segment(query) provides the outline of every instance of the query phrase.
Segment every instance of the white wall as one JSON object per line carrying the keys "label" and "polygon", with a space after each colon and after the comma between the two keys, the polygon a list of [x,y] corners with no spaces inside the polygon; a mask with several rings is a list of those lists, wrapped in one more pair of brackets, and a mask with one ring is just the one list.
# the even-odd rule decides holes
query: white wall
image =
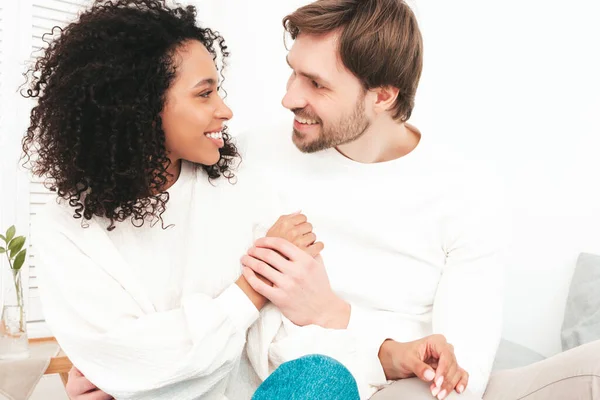
{"label": "white wall", "polygon": [[[476,153],[495,162],[506,177],[508,194],[514,213],[514,242],[508,267],[505,337],[548,355],[560,351],[559,333],[566,295],[577,256],[581,251],[600,252],[600,111],[600,3],[594,0],[559,1],[555,0],[505,0],[501,2],[474,0],[415,0],[425,41],[426,64],[413,121],[426,134]],[[204,1],[199,2],[201,20],[223,32],[229,44],[232,56],[227,78],[228,99],[236,116],[230,125],[233,133],[260,122],[289,115],[279,104],[289,72],[284,60],[286,52],[282,40],[281,18],[289,11],[308,2],[298,0],[250,2],[231,0]]]}

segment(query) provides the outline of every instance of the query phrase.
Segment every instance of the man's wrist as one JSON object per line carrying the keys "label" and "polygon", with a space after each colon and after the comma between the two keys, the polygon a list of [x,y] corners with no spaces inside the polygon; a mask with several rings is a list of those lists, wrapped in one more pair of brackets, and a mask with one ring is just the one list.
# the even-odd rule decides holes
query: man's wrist
{"label": "man's wrist", "polygon": [[387,380],[393,380],[398,379],[398,374],[395,367],[393,354],[394,354],[393,348],[395,343],[392,339],[388,339],[384,341],[379,350],[378,356]]}
{"label": "man's wrist", "polygon": [[351,307],[349,303],[336,296],[334,301],[330,302],[330,306],[322,314],[317,322],[317,325],[330,329],[346,329],[349,323],[351,311]]}

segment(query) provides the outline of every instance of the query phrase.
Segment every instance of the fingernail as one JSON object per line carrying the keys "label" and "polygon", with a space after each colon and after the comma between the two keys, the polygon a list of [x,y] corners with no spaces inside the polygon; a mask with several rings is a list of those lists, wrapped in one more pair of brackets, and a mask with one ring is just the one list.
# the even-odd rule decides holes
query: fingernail
{"label": "fingernail", "polygon": [[445,377],[441,376],[437,379],[436,384],[436,386],[439,388],[443,384],[444,378]]}
{"label": "fingernail", "polygon": [[432,381],[435,377],[435,372],[432,370],[426,370],[424,374],[425,379],[428,381]]}
{"label": "fingernail", "polygon": [[462,393],[464,390],[465,389],[463,385],[459,385],[457,389],[459,393]]}
{"label": "fingernail", "polygon": [[444,399],[446,395],[446,390],[442,390],[437,397],[440,400]]}
{"label": "fingernail", "polygon": [[440,390],[440,388],[439,387],[435,387],[431,392],[434,397],[436,397]]}

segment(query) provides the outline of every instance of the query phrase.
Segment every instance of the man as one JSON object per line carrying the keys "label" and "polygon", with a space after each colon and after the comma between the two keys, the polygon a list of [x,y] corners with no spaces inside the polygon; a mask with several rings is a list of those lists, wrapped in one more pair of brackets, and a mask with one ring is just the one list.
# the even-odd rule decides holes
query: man
{"label": "man", "polygon": [[[253,138],[254,164],[262,163],[261,172],[276,181],[293,208],[301,207],[326,245],[322,255],[325,264],[296,261],[297,250],[286,249],[285,243],[273,247],[287,257],[257,247],[243,261],[246,280],[273,304],[262,311],[263,319],[249,331],[248,347],[263,344],[269,360],[255,359],[251,361],[262,377],[282,362],[315,352],[333,356],[352,370],[364,399],[383,386],[387,378],[398,382],[376,394],[373,399],[451,398],[462,392],[461,399],[498,399],[542,399],[591,398],[599,386],[597,358],[600,342],[595,342],[523,369],[499,373],[487,384],[500,337],[503,293],[501,254],[509,234],[499,185],[488,169],[437,146],[407,122],[411,114],[422,65],[422,40],[413,12],[400,0],[321,0],[301,8],[284,19],[285,28],[295,41],[287,57],[292,72],[282,104],[295,114],[292,140],[301,153],[288,143],[286,128],[266,130],[262,141]],[[277,314],[280,309],[282,323],[273,329],[272,318],[265,313]],[[272,281],[272,287],[255,278],[256,272]],[[457,358],[448,367],[446,359]],[[428,383],[419,383],[413,375]]]}
{"label": "man", "polygon": [[[422,67],[423,45],[417,22],[410,8],[403,1],[363,1],[323,0],[304,6],[284,19],[285,30],[295,39],[286,59],[292,71],[282,105],[295,114],[291,144],[289,138],[289,125],[254,133],[246,151],[246,162],[282,187],[283,196],[294,201],[288,207],[303,210],[325,244],[323,268],[312,261],[306,266],[262,249],[252,249],[244,260],[244,275],[255,290],[269,299],[292,323],[273,330],[269,316],[260,328],[251,328],[247,346],[274,341],[263,353],[269,354],[272,367],[306,353],[320,353],[332,356],[350,368],[362,389],[361,397],[369,397],[389,380],[417,375],[430,383],[430,394],[441,399],[453,391],[464,392],[467,386],[480,397],[484,392],[501,334],[502,276],[500,253],[508,235],[499,192],[494,176],[440,147],[405,121],[410,118]],[[396,363],[408,360],[399,344],[423,339],[433,334],[440,334],[455,347],[445,347],[458,362],[447,368],[445,357],[423,356],[420,363],[399,368]],[[252,361],[263,379],[268,372],[265,359]],[[254,271],[274,283],[273,288],[257,280]],[[425,369],[429,357],[435,360],[437,368]],[[312,326],[299,329],[292,325]],[[275,249],[285,254],[283,246]]]}
{"label": "man", "polygon": [[[312,353],[330,355],[342,362],[354,374],[364,399],[384,387],[373,399],[453,398],[476,399],[484,395],[501,332],[502,279],[501,252],[508,234],[499,190],[493,175],[479,165],[463,161],[459,156],[438,147],[406,121],[410,118],[422,65],[422,41],[414,15],[404,2],[397,0],[321,0],[301,8],[284,19],[285,27],[295,41],[287,57],[292,71],[283,105],[296,114],[291,145],[288,126],[258,131],[246,145],[246,161],[261,180],[266,176],[279,186],[286,206],[306,213],[325,245],[322,260],[312,260],[285,241],[269,238],[259,239],[242,260],[245,277],[255,290],[271,301],[259,322],[249,330],[248,345],[261,348],[266,357],[250,360],[261,378],[282,362]],[[592,376],[593,359],[583,357],[589,347],[517,372],[508,371],[492,378],[485,399],[566,398],[594,392],[585,384],[560,392],[556,388],[564,378],[573,377],[556,365],[573,363]],[[68,390],[74,400],[82,392],[72,388],[86,381],[80,377],[69,382]],[[258,273],[270,281],[273,287],[256,278]],[[398,381],[385,389],[390,380]]]}

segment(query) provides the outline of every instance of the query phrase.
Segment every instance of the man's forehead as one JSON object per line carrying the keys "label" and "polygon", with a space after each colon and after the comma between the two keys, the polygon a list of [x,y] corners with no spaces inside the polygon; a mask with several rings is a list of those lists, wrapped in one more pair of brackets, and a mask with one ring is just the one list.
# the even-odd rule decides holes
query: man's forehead
{"label": "man's forehead", "polygon": [[333,78],[336,73],[348,72],[341,59],[339,52],[339,42],[340,36],[339,32],[335,31],[330,33],[321,35],[305,34],[301,33],[296,39],[288,55],[288,62],[295,68],[302,68],[308,73],[315,73],[321,75],[325,78]]}

